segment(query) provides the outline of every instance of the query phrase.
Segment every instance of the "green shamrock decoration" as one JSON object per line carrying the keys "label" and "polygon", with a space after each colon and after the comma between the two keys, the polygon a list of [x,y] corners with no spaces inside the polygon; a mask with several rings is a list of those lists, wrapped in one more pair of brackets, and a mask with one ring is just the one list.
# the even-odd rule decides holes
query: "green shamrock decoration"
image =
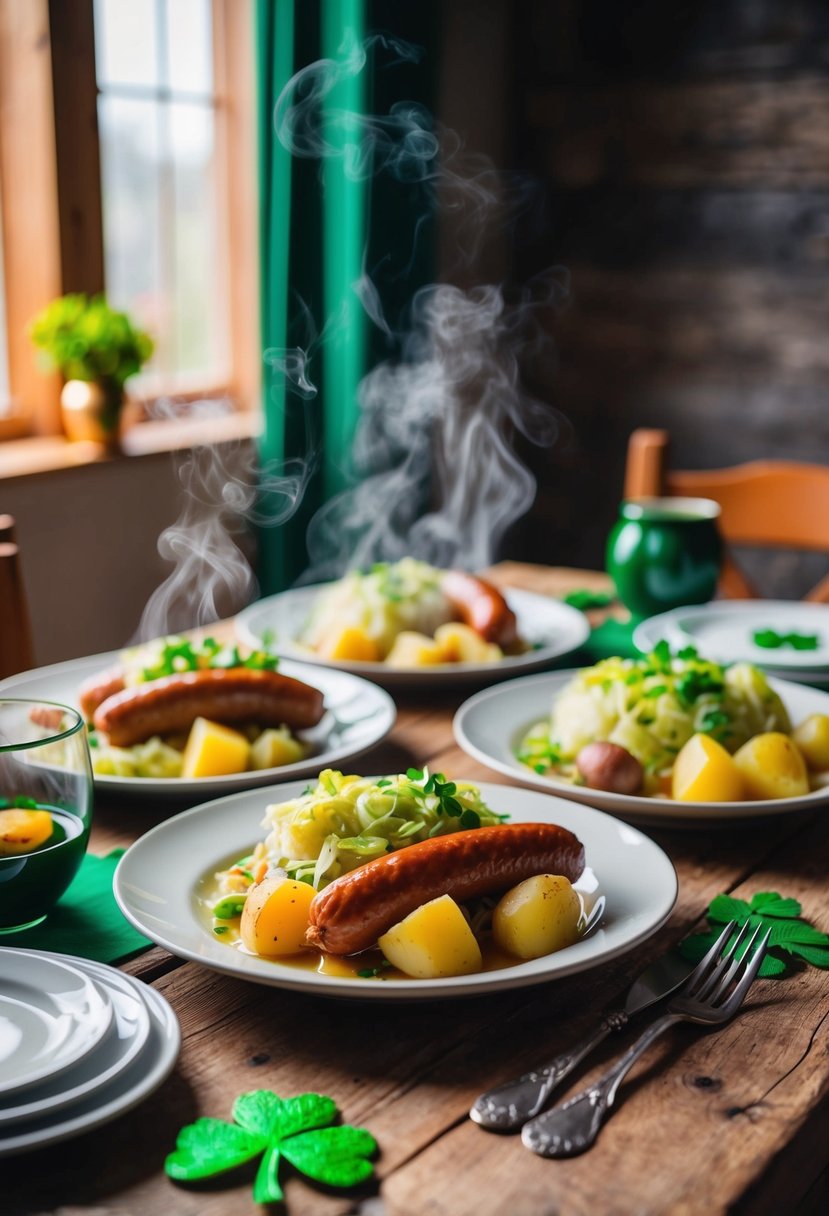
{"label": "green shamrock decoration", "polygon": [[338,1114],[335,1102],[328,1096],[310,1093],[283,1100],[269,1090],[260,1090],[238,1096],[231,1111],[234,1124],[212,1118],[202,1118],[184,1127],[177,1138],[176,1149],[165,1161],[165,1172],[176,1181],[196,1181],[231,1170],[261,1155],[262,1159],[254,1183],[253,1199],[262,1204],[282,1201],[283,1193],[278,1178],[280,1163],[283,1158],[309,1178],[331,1186],[351,1187],[372,1176],[373,1166],[369,1160],[377,1151],[376,1141],[366,1130],[346,1125],[331,1126]]}
{"label": "green shamrock decoration", "polygon": [[[792,959],[800,959],[821,968],[829,968],[829,936],[816,929],[800,917],[802,909],[798,900],[783,897],[775,892],[761,892],[754,895],[750,902],[722,894],[715,897],[708,908],[707,917],[711,925],[720,926],[731,920],[737,921],[738,930],[747,920],[752,927],[760,926],[762,931],[771,928],[769,949],[759,971],[761,977],[779,976],[789,972]],[[716,939],[721,929],[716,928],[708,933],[694,935],[684,940],[679,947],[682,956],[693,962],[700,961]]]}

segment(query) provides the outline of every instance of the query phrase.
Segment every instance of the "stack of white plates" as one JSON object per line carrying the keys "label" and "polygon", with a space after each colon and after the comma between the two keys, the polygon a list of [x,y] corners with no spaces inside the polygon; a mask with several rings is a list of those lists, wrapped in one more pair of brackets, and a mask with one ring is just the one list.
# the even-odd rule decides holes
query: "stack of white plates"
{"label": "stack of white plates", "polygon": [[[674,650],[693,644],[702,657],[719,662],[749,661],[761,667],[771,675],[829,689],[829,605],[800,601],[734,600],[680,608],[647,619],[636,628],[633,637],[635,645],[644,652],[649,652],[661,640],[666,640]],[[808,649],[798,649],[789,644],[771,648],[757,644],[755,637],[769,630],[781,637],[813,638],[815,644]]]}
{"label": "stack of white plates", "polygon": [[180,1047],[179,1023],[166,1000],[150,987],[106,965],[63,955],[20,949],[0,948],[0,1158],[68,1138],[93,1128],[138,1104],[166,1078],[175,1063]]}

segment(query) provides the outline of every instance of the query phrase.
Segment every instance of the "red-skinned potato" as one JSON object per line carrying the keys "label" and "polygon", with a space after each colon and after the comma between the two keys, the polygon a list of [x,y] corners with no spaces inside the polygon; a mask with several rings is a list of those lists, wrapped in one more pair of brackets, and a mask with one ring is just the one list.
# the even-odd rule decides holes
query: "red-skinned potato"
{"label": "red-skinned potato", "polygon": [[625,747],[609,742],[593,742],[582,748],[576,758],[576,767],[590,788],[627,795],[634,795],[641,792],[644,784],[644,771],[639,761]]}

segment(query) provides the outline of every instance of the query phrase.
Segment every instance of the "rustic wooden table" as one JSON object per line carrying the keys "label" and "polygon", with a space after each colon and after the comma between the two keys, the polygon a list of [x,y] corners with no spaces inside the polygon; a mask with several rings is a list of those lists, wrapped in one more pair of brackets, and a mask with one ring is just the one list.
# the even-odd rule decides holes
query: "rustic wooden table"
{"label": "rustic wooden table", "polygon": [[[465,1116],[479,1090],[518,1073],[574,1042],[641,969],[691,929],[715,894],[777,890],[800,899],[810,920],[828,931],[829,816],[825,812],[743,822],[736,827],[647,831],[671,856],[680,878],[678,903],[666,927],[631,954],[595,971],[516,993],[414,1005],[339,1002],[256,985],[214,973],[153,948],[124,967],[164,993],[181,1019],[184,1048],[169,1081],[137,1109],[80,1138],[3,1163],[0,1208],[5,1214],[58,1212],[62,1216],[235,1216],[255,1211],[249,1179],[185,1188],[168,1181],[161,1168],[181,1126],[201,1115],[229,1118],[232,1101],[241,1092],[267,1087],[284,1096],[315,1090],[333,1096],[347,1122],[368,1127],[380,1144],[376,1183],[356,1192],[331,1194],[292,1176],[286,1183],[286,1206],[291,1216],[502,1216],[698,1213],[814,1213],[827,1211],[829,1051],[829,974],[810,967],[784,980],[757,981],[740,1016],[716,1034],[678,1026],[644,1056],[621,1089],[619,1109],[590,1153],[567,1161],[543,1161],[525,1150],[517,1137],[486,1134]],[[473,780],[504,781],[465,756],[452,741],[451,717],[464,695],[457,692],[437,699],[399,697],[399,720],[389,739],[360,761],[361,771],[396,771],[423,763]],[[104,803],[97,810],[93,850],[128,844],[171,812],[168,804]],[[583,572],[542,570],[510,564],[495,568],[498,581],[556,593],[589,581]],[[634,1030],[614,1038],[572,1082],[573,1091],[631,1041]]]}

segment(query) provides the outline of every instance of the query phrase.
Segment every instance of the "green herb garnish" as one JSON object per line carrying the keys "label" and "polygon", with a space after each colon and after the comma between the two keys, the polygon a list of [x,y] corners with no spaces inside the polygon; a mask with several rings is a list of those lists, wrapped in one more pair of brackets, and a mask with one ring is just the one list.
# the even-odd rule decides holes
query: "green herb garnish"
{"label": "green herb garnish", "polygon": [[756,646],[767,649],[776,649],[787,646],[799,651],[816,650],[819,644],[819,635],[813,634],[804,634],[796,632],[779,633],[771,628],[753,631],[752,639]]}
{"label": "green herb garnish", "polygon": [[586,589],[576,589],[562,597],[564,603],[581,611],[608,607],[616,599],[613,593],[594,591]]}
{"label": "green herb garnish", "polygon": [[257,670],[275,670],[278,666],[279,659],[265,648],[256,650],[243,658],[237,646],[223,645],[215,639],[209,637],[197,642],[177,637],[171,637],[164,640],[156,661],[141,669],[141,680],[147,682],[177,674],[204,669],[229,669],[239,667]]}
{"label": "green herb garnish", "polygon": [[202,1118],[184,1127],[178,1135],[175,1151],[167,1157],[164,1168],[169,1177],[181,1182],[196,1181],[229,1171],[246,1162],[262,1157],[254,1184],[253,1200],[261,1204],[282,1202],[284,1195],[277,1176],[283,1159],[308,1178],[330,1186],[352,1187],[366,1180],[374,1171],[370,1160],[377,1152],[376,1140],[366,1130],[346,1125],[332,1126],[337,1117],[337,1107],[329,1096],[310,1093],[283,1100],[270,1091],[260,1090],[240,1095],[233,1104],[232,1123],[212,1118]]}
{"label": "green herb garnish", "polygon": [[[731,920],[736,921],[738,930],[747,920],[752,928],[771,929],[769,949],[759,971],[760,976],[770,977],[783,975],[790,971],[795,960],[801,960],[821,968],[829,968],[829,935],[817,930],[800,916],[802,909],[798,900],[783,897],[775,892],[762,892],[754,895],[750,902],[723,894],[717,896],[712,900],[707,913],[707,919],[712,925],[721,926]],[[713,944],[721,930],[716,928],[709,932],[691,936],[680,944],[680,952],[688,961],[699,962]]]}

